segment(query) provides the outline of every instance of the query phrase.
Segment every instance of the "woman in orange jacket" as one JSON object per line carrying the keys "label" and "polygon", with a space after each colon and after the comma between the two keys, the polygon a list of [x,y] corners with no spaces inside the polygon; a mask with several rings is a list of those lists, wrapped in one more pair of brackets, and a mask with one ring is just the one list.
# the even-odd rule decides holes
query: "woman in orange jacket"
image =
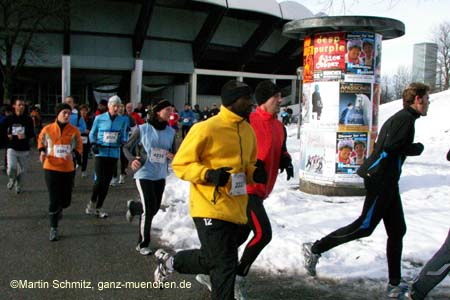
{"label": "woman in orange jacket", "polygon": [[69,123],[71,112],[71,107],[64,103],[57,106],[57,118],[54,122],[44,127],[39,135],[38,144],[38,149],[40,153],[40,160],[43,165],[45,173],[45,179],[49,194],[49,199],[50,239],[52,241],[58,241],[58,222],[62,217],[62,210],[70,206],[73,185],[74,167],[73,161],[74,157],[80,157],[82,150],[82,140],[79,130],[74,126]]}

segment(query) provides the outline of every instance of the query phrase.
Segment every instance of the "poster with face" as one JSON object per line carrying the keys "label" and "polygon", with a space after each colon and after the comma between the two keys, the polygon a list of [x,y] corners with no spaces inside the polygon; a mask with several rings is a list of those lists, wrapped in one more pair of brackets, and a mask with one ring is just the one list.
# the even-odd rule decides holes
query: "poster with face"
{"label": "poster with face", "polygon": [[367,150],[368,132],[337,132],[336,145],[336,174],[355,174],[360,165],[364,162],[368,155]]}
{"label": "poster with face", "polygon": [[347,37],[346,51],[345,58],[346,72],[364,75],[374,75],[375,39],[375,35],[372,33],[360,33],[348,33],[346,39]]}

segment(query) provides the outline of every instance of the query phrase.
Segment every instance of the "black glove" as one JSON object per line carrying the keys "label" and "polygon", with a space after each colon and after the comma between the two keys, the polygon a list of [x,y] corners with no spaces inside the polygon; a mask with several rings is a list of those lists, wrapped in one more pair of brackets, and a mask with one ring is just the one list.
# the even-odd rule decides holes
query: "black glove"
{"label": "black glove", "polygon": [[255,165],[256,167],[256,168],[253,174],[253,181],[257,183],[261,183],[263,184],[267,182],[267,173],[265,169],[264,163],[263,161],[258,159]]}
{"label": "black glove", "polygon": [[447,160],[450,161],[450,149],[447,154]]}
{"label": "black glove", "polygon": [[287,180],[290,180],[293,176],[294,178],[294,172],[291,158],[290,157],[288,154],[284,154],[281,156],[280,163],[280,173],[281,173],[285,170],[286,170],[287,178]]}
{"label": "black glove", "polygon": [[211,169],[206,172],[206,181],[210,183],[212,183],[216,186],[225,186],[227,183],[231,174],[228,171],[232,169],[231,167],[221,167],[223,168],[215,169]]}
{"label": "black glove", "polygon": [[99,154],[99,150],[98,145],[94,143],[94,144],[91,145],[92,152],[95,154]]}
{"label": "black glove", "polygon": [[80,154],[76,151],[73,151],[76,163],[81,166],[82,164],[82,158]]}

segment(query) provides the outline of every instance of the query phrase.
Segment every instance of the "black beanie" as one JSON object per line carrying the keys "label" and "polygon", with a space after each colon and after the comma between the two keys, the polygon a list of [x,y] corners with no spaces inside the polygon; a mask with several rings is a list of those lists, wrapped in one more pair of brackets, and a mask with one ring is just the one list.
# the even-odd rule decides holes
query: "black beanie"
{"label": "black beanie", "polygon": [[234,80],[230,80],[232,81],[229,81],[222,87],[221,92],[222,104],[226,107],[231,105],[237,100],[242,97],[246,96],[251,97],[252,93],[252,91],[250,87],[246,84],[240,81]]}
{"label": "black beanie", "polygon": [[264,103],[270,98],[281,91],[279,87],[269,80],[265,80],[260,82],[257,86],[255,90],[255,98],[258,105],[260,105]]}
{"label": "black beanie", "polygon": [[72,111],[72,109],[70,105],[65,103],[61,103],[56,106],[56,115],[58,116],[61,111],[65,109],[68,109],[71,113]]}
{"label": "black beanie", "polygon": [[154,113],[158,112],[163,109],[169,106],[171,106],[171,104],[168,100],[164,99],[159,99],[155,101],[154,102],[151,107],[152,112]]}

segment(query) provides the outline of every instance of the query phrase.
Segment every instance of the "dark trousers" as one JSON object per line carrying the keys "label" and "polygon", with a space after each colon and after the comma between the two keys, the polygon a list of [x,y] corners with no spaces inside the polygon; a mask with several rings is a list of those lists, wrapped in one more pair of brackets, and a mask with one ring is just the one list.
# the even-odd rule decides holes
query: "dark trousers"
{"label": "dark trousers", "polygon": [[174,256],[174,269],[180,273],[191,274],[210,274],[212,288],[211,297],[212,300],[234,300],[234,288],[236,273],[238,250],[237,252],[236,233],[239,225],[225,221],[214,219],[193,218],[201,244],[201,249],[187,250],[179,252]]}
{"label": "dark trousers", "polygon": [[406,232],[406,227],[399,190],[398,182],[393,180],[376,178],[369,178],[364,181],[366,191],[366,195],[362,212],[360,216],[354,222],[331,233],[320,240],[315,242],[312,248],[312,252],[319,254],[327,251],[337,246],[359,238],[370,236],[381,220],[383,220],[386,232],[388,237],[387,242],[386,253],[387,257],[390,283],[396,285],[400,282],[401,276],[401,267],[402,243],[403,237]]}
{"label": "dark trousers", "polygon": [[141,248],[148,247],[150,243],[150,236],[152,220],[159,210],[165,186],[165,179],[157,180],[155,181],[143,179],[136,179],[136,185],[140,195],[141,202],[137,202],[133,201],[130,206],[130,211],[132,215],[140,215],[140,219],[139,238],[138,242]]}
{"label": "dark trousers", "polygon": [[58,227],[58,221],[62,213],[62,209],[69,207],[71,203],[72,189],[73,176],[73,172],[62,172],[50,170],[44,170],[45,180],[49,194],[49,219],[51,227]]}
{"label": "dark trousers", "polygon": [[420,300],[424,299],[429,292],[449,274],[450,270],[450,229],[448,235],[444,243],[441,247],[426,264],[423,268],[418,276],[414,281],[412,288],[412,294],[414,298]]}
{"label": "dark trousers", "polygon": [[[120,175],[126,175],[126,169],[128,166],[128,161],[125,155],[124,154],[122,146],[120,149]],[[113,177],[118,177],[117,167],[116,169],[114,169]]]}
{"label": "dark trousers", "polygon": [[109,157],[100,157],[96,156],[95,159],[95,171],[96,177],[94,183],[93,190],[91,198],[91,202],[96,203],[96,208],[98,209],[102,207],[108,192],[110,182],[112,178],[114,170],[117,168],[117,159]]}
{"label": "dark trousers", "polygon": [[91,149],[91,144],[89,143],[85,144],[83,144],[82,158],[82,162],[81,167],[82,172],[86,171],[89,157],[89,153]]}
{"label": "dark trousers", "polygon": [[187,134],[189,131],[191,127],[192,126],[182,125],[182,136],[183,140],[184,138]]}
{"label": "dark trousers", "polygon": [[272,231],[270,222],[264,207],[263,200],[256,195],[249,194],[247,209],[248,224],[240,226],[237,239],[238,245],[242,245],[247,239],[250,233],[253,232],[253,237],[246,246],[237,269],[237,275],[242,276],[246,276],[252,264],[266,245],[271,241],[272,235]]}

